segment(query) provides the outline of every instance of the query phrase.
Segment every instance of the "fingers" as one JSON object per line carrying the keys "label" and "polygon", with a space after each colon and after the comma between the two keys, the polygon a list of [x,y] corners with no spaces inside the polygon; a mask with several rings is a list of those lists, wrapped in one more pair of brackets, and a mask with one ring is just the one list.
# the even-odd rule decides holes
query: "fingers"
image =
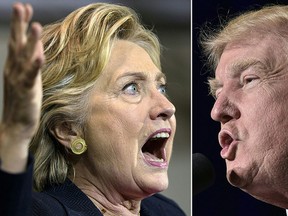
{"label": "fingers", "polygon": [[21,43],[20,44],[18,44],[18,46],[26,42],[26,34],[28,26],[33,14],[33,10],[30,4],[15,3],[13,6],[12,20],[11,25],[11,39],[15,42]]}
{"label": "fingers", "polygon": [[17,80],[23,84],[28,87],[32,86],[34,84],[34,80],[40,69],[43,64],[44,60],[43,46],[40,38],[42,31],[42,26],[38,23],[32,23],[31,27],[28,33],[27,32],[33,13],[32,6],[28,4],[16,3],[13,6],[13,10],[11,26],[11,33],[9,43],[8,57],[7,62],[7,66],[5,72],[11,77],[17,77]]}
{"label": "fingers", "polygon": [[26,58],[30,58],[31,64],[30,74],[26,74],[31,78],[29,79],[34,79],[36,76],[38,71],[43,64],[44,60],[44,54],[42,42],[41,43],[40,38],[42,30],[42,26],[38,23],[33,23],[31,26],[31,30],[27,41],[25,53]]}
{"label": "fingers", "polygon": [[30,22],[33,15],[33,9],[31,5],[29,4],[25,4],[24,7],[25,7],[24,10],[25,8],[25,13],[24,20],[27,24],[28,23]]}

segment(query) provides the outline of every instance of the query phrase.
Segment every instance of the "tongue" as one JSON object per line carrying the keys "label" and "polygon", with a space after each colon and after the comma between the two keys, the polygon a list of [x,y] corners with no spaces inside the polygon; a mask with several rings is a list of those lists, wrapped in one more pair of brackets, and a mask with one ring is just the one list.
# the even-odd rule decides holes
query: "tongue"
{"label": "tongue", "polygon": [[160,160],[162,159],[160,159],[154,155],[148,152],[144,152],[143,154],[146,160],[151,161]]}
{"label": "tongue", "polygon": [[168,163],[163,160],[165,159],[161,158],[161,159],[154,155],[148,152],[143,152],[144,159],[148,165],[159,168],[164,168],[164,169],[168,168]]}

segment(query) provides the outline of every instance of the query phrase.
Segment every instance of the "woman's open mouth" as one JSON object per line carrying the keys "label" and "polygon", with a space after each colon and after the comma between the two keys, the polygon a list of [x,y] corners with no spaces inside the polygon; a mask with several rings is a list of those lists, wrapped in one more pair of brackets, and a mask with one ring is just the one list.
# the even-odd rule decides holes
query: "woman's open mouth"
{"label": "woman's open mouth", "polygon": [[166,152],[165,148],[166,144],[167,141],[170,136],[170,131],[158,131],[151,135],[147,142],[143,145],[142,149],[142,153],[144,158],[144,160],[147,164],[151,166],[163,168],[167,168],[168,167],[168,163],[166,157]]}

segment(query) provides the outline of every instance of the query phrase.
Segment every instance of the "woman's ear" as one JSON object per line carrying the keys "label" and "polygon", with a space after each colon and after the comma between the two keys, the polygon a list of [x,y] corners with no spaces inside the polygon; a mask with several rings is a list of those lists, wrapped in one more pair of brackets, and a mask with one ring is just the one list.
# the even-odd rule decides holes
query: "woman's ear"
{"label": "woman's ear", "polygon": [[71,123],[64,122],[60,124],[55,126],[54,128],[50,129],[49,130],[54,137],[58,140],[58,142],[65,146],[65,147],[70,148],[71,143],[78,137],[80,136],[79,131],[72,123]]}

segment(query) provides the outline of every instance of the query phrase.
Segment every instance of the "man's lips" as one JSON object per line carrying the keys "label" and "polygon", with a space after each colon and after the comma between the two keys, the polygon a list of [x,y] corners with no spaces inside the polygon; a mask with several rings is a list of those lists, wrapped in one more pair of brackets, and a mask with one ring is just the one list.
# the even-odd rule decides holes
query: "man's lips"
{"label": "man's lips", "polygon": [[233,160],[235,157],[236,152],[238,144],[238,141],[234,135],[228,130],[221,130],[219,134],[219,143],[222,148],[221,153],[220,153],[222,158],[225,159],[229,160]]}

